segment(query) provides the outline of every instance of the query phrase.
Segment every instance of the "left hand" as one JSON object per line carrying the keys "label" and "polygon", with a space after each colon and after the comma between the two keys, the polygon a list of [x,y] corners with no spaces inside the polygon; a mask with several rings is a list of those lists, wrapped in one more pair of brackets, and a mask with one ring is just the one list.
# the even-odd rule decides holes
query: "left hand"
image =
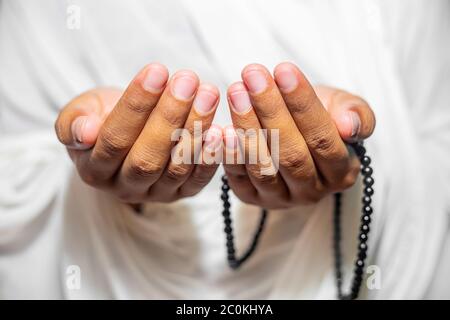
{"label": "left hand", "polygon": [[[242,82],[233,83],[228,90],[228,100],[234,127],[226,128],[224,134],[225,153],[224,158],[224,167],[232,190],[242,201],[269,209],[286,208],[302,204],[315,203],[328,194],[347,189],[355,183],[360,165],[356,156],[346,145],[344,141],[351,142],[367,138],[372,134],[375,126],[375,116],[368,104],[361,98],[341,90],[322,86],[313,88],[299,69],[291,63],[282,63],[275,68],[273,77],[263,65],[253,64],[245,67],[242,72]],[[267,139],[255,133],[260,129],[278,129],[279,139],[272,142],[270,130]],[[244,164],[231,164],[226,160],[238,155],[241,149]],[[259,156],[256,162],[250,160],[255,151],[259,154],[269,154],[268,161],[264,161]],[[275,161],[273,146],[274,142],[279,146],[278,161]],[[237,129],[244,129],[245,135],[239,134]],[[279,162],[279,170],[273,170],[277,167],[275,162]]]}

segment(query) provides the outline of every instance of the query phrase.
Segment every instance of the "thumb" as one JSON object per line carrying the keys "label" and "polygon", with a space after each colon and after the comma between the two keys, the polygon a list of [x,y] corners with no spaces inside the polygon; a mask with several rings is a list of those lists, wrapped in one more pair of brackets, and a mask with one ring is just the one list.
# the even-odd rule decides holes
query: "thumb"
{"label": "thumb", "polygon": [[67,147],[71,149],[83,150],[90,149],[95,143],[99,132],[104,120],[111,110],[120,96],[120,91],[115,89],[95,89],[82,94],[71,101],[63,108],[58,117],[55,124],[55,129],[58,139]]}
{"label": "thumb", "polygon": [[68,147],[79,149],[89,149],[95,144],[101,124],[101,121],[97,115],[93,114],[89,115],[82,115],[77,117],[72,123],[71,127],[71,131],[73,142]]}
{"label": "thumb", "polygon": [[322,86],[316,86],[315,90],[318,97],[327,110],[334,121],[342,139],[347,142],[353,142],[368,138],[373,133],[376,122],[375,116],[371,108],[365,100],[355,95],[349,93],[345,91],[330,87]]}

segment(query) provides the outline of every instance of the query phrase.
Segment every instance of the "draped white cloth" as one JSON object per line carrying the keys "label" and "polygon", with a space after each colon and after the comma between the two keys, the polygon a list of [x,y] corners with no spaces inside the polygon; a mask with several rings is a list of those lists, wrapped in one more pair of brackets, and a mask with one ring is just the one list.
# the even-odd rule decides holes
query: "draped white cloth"
{"label": "draped white cloth", "polygon": [[[52,126],[59,109],[74,96],[95,86],[124,86],[142,66],[151,61],[161,61],[171,69],[188,68],[195,70],[203,80],[216,83],[224,94],[227,85],[238,79],[243,65],[258,61],[271,68],[281,61],[289,60],[298,64],[313,82],[340,87],[364,97],[372,105],[377,117],[377,131],[367,143],[375,171],[374,216],[369,245],[369,264],[376,264],[381,272],[381,290],[370,290],[363,286],[363,298],[426,298],[440,265],[448,226],[450,183],[450,114],[448,107],[450,96],[450,3],[444,0],[372,1],[368,0],[326,1],[241,1],[172,0],[166,1],[47,1],[0,0],[0,298],[192,298],[244,298],[331,299],[335,297],[332,243],[332,197],[327,198],[316,205],[272,212],[255,256],[241,270],[234,272],[227,268],[222,230],[219,171],[208,186],[197,196],[168,205],[147,204],[143,215],[136,215],[109,195],[86,186],[78,177],[63,147],[56,140]],[[351,274],[359,222],[360,183],[344,194],[344,235],[345,275]],[[250,239],[259,216],[257,208],[241,204],[233,197],[238,246],[242,251]],[[67,7],[76,4],[81,10],[81,28],[74,30],[66,27]],[[67,266],[78,265],[81,271],[81,289],[67,287]],[[222,125],[230,123],[225,102],[221,101],[215,121]]]}

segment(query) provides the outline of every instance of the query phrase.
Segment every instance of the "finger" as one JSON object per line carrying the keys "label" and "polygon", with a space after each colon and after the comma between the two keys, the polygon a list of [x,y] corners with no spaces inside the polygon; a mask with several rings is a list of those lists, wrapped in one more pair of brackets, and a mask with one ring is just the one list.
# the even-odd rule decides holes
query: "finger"
{"label": "finger", "polygon": [[55,129],[58,139],[68,148],[78,150],[85,150],[91,148],[94,144],[97,138],[102,122],[103,105],[98,95],[96,90],[92,90],[77,97],[64,107],[58,117],[55,123]]}
{"label": "finger", "polygon": [[193,98],[198,87],[199,81],[197,75],[191,71],[179,71],[172,77],[153,111],[150,116],[138,138],[132,147],[124,161],[116,180],[119,190],[132,192],[141,196],[147,193],[151,185],[158,180],[166,166],[170,156],[172,147],[175,144],[173,140],[173,134],[184,127],[191,108]]}
{"label": "finger", "polygon": [[207,132],[201,155],[201,162],[193,166],[193,170],[188,178],[182,186],[178,190],[178,195],[181,197],[193,196],[200,192],[210,181],[214,175],[222,159],[222,130],[220,126],[212,125],[210,129]]}
{"label": "finger", "polygon": [[263,195],[271,195],[284,200],[288,195],[286,187],[277,171],[270,154],[265,137],[263,136],[260,123],[253,107],[247,90],[245,86],[242,82],[238,82],[231,85],[228,90],[228,100],[230,108],[232,120],[237,133],[240,146],[243,150],[243,154],[246,167],[249,177],[256,190]]}
{"label": "finger", "polygon": [[[176,193],[180,187],[190,176],[195,164],[202,162],[199,158],[202,147],[202,134],[210,128],[219,100],[219,90],[215,86],[208,84],[201,84],[199,87],[193,102],[193,106],[186,121],[181,141],[175,145],[172,151],[172,155],[168,165],[163,174],[151,188],[168,195]],[[220,131],[221,138],[221,129],[219,127],[215,129]],[[210,138],[215,138],[215,135]]]}
{"label": "finger", "polygon": [[168,77],[168,72],[166,68],[159,64],[151,64],[142,69],[138,74],[131,82],[117,104],[106,119],[101,129],[96,143],[91,153],[85,162],[85,170],[90,171],[90,175],[95,177],[96,180],[105,181],[110,179],[117,171],[125,157],[139,135],[154,107],[159,99]]}
{"label": "finger", "polygon": [[258,193],[250,180],[244,163],[241,149],[239,145],[238,137],[232,125],[224,128],[223,135],[224,146],[223,151],[223,166],[228,179],[229,185],[238,198],[242,201],[248,203],[253,204],[257,203]]}
{"label": "finger", "polygon": [[296,125],[302,134],[314,159],[315,163],[323,177],[329,185],[335,186],[343,182],[344,177],[347,175],[351,162],[349,160],[349,153],[337,130],[336,126],[325,108],[317,97],[312,87],[304,76],[296,66],[290,63],[282,63],[275,68],[274,73],[275,80],[277,84]]}
{"label": "finger", "polygon": [[322,86],[316,86],[315,88],[317,95],[327,109],[335,123],[342,139],[348,142],[353,142],[367,138],[372,135],[376,124],[376,121],[374,113],[366,101],[360,97],[351,94],[345,91],[330,87]]}
{"label": "finger", "polygon": [[242,77],[246,85],[249,89],[251,100],[260,121],[263,127],[271,130],[278,130],[279,162],[280,172],[288,187],[291,193],[295,197],[301,193],[303,188],[316,188],[320,187],[316,169],[308,147],[303,137],[290,114],[273,78],[263,65],[253,64],[246,67],[242,72]]}

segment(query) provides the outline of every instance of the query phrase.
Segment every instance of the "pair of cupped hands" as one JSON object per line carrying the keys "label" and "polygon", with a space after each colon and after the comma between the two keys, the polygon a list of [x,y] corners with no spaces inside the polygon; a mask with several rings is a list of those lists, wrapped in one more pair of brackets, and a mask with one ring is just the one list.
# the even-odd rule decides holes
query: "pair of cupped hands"
{"label": "pair of cupped hands", "polygon": [[[345,190],[355,183],[360,165],[356,155],[345,144],[368,138],[375,128],[375,117],[369,105],[361,98],[345,91],[325,86],[312,86],[296,65],[285,62],[278,65],[271,74],[263,65],[252,64],[245,67],[241,74],[242,81],[231,84],[226,94],[233,124],[223,128],[212,123],[219,101],[219,90],[212,84],[202,83],[194,72],[187,70],[178,71],[169,77],[168,69],[164,65],[152,63],[144,67],[131,82],[125,91],[111,88],[98,88],[85,92],[68,103],[61,111],[55,125],[57,136],[66,147],[82,180],[91,186],[110,192],[126,203],[139,204],[150,201],[159,202],[172,202],[184,197],[194,196],[208,184],[220,164],[215,161],[207,161],[203,156],[201,161],[174,161],[173,150],[193,150],[194,157],[201,154],[221,154],[231,190],[244,202],[270,209],[285,208],[316,202],[328,194]],[[272,162],[254,160],[255,146],[270,157],[272,139],[258,133],[262,129],[277,129],[276,168]],[[195,143],[195,138],[173,141],[173,131],[183,128],[193,136],[195,123],[200,123],[203,135],[198,148]]]}

